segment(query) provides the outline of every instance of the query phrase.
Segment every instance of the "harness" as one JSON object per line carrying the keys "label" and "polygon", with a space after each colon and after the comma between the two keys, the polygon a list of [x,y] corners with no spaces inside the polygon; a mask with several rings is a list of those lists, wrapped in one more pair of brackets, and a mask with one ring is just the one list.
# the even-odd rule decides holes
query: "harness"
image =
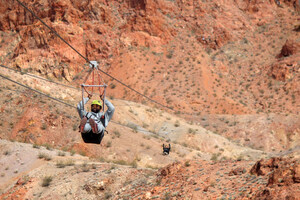
{"label": "harness", "polygon": [[[103,132],[106,132],[108,135],[108,132],[105,128],[106,128],[105,117],[104,113],[100,118],[100,122],[101,122],[104,128],[104,130]],[[90,119],[93,114],[89,112],[90,113],[88,113],[84,116],[88,119]]]}

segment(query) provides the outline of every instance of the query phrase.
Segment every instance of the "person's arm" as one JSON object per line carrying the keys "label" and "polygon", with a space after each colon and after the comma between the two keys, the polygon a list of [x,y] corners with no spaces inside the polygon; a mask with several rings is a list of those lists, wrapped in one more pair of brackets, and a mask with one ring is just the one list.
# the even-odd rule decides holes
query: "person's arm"
{"label": "person's arm", "polygon": [[106,99],[105,98],[105,102],[104,102],[107,107],[107,111],[105,113],[105,119],[107,120],[106,122],[106,126],[107,124],[111,119],[114,113],[115,109],[115,108],[111,102]]}
{"label": "person's arm", "polygon": [[84,105],[88,102],[90,98],[88,97],[87,97],[82,100],[85,102],[80,101],[77,106],[77,110],[79,114],[80,118],[82,118],[86,115],[86,111],[83,110],[83,102],[84,104]]}

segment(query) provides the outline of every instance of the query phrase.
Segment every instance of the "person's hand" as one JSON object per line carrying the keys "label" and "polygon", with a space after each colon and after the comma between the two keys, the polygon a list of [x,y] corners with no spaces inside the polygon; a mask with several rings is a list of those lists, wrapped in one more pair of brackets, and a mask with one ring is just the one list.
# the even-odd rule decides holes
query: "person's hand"
{"label": "person's hand", "polygon": [[102,95],[104,94],[100,95],[100,99],[103,100],[104,95]]}
{"label": "person's hand", "polygon": [[88,98],[91,99],[92,98],[92,94],[88,94]]}

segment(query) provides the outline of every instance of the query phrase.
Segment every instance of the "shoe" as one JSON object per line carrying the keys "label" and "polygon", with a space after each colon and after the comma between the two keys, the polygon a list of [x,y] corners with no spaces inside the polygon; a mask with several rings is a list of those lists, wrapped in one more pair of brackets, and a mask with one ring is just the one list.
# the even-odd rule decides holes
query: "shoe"
{"label": "shoe", "polygon": [[83,133],[84,132],[84,128],[87,122],[87,118],[85,117],[84,116],[81,120],[79,128],[79,132]]}
{"label": "shoe", "polygon": [[96,122],[95,123],[94,119],[90,118],[89,120],[90,126],[91,124],[92,131],[93,133],[98,134],[98,126]]}

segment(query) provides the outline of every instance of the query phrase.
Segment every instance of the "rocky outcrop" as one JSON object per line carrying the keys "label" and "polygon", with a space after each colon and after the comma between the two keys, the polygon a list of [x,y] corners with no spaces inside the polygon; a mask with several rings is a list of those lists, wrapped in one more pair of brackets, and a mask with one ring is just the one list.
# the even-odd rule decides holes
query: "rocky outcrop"
{"label": "rocky outcrop", "polygon": [[[57,32],[80,53],[91,60],[101,60],[107,64],[111,63],[113,56],[119,55],[120,46],[135,45],[136,46],[144,46],[161,45],[161,42],[166,43],[171,37],[175,35],[175,31],[166,24],[163,16],[158,10],[167,7],[162,1],[136,1],[128,0],[116,13],[112,8],[107,1],[74,1],[68,0],[52,1],[48,0],[44,1],[35,0],[23,3],[48,25]],[[17,34],[11,37],[16,40],[14,50],[9,62],[14,61],[16,66],[23,68],[30,68],[50,77],[59,78],[64,78],[70,81],[72,76],[79,70],[78,63],[84,63],[83,59],[65,44],[32,15],[15,1],[5,1],[0,1],[0,31],[13,31]],[[67,65],[69,70],[60,70],[59,74],[54,70],[59,66],[63,67]],[[131,42],[124,44],[124,40],[128,41],[128,37]],[[118,40],[120,35],[125,39]],[[44,58],[41,62],[41,57]]]}
{"label": "rocky outcrop", "polygon": [[[297,69],[291,66],[285,59],[296,56],[294,44],[283,49],[281,60],[276,60],[274,53],[285,38],[282,32],[289,34],[289,41],[295,41],[293,28],[296,24],[290,23],[296,18],[295,11],[290,7],[295,1],[279,1],[283,8],[277,8],[275,1],[244,1],[240,0],[232,1],[204,1],[182,0],[171,1],[161,0],[132,0],[118,1],[96,0],[34,0],[23,2],[34,12],[79,52],[90,60],[98,60],[102,64],[102,69],[123,82],[137,88],[143,93],[146,87],[152,87],[148,90],[157,90],[153,97],[162,102],[168,104],[175,109],[184,109],[186,113],[251,113],[258,109],[253,103],[245,103],[246,96],[234,97],[234,87],[228,88],[228,77],[234,74],[235,83],[242,82],[240,73],[245,74],[244,80],[251,74],[246,72],[249,66],[264,68],[267,62],[266,70],[262,70],[264,78],[268,78],[267,73],[276,80],[286,81],[297,75]],[[56,80],[67,81],[78,86],[85,71],[80,72],[86,61],[50,31],[46,27],[15,1],[11,0],[0,0],[0,31],[6,36],[1,40],[0,59],[2,64],[35,73]],[[190,91],[185,87],[181,89],[187,99],[183,101],[178,97],[179,93],[171,94],[168,84],[162,84],[162,87],[154,88],[154,82],[159,81],[163,82],[169,77],[178,77],[175,84],[169,83],[177,87],[183,87],[178,83],[188,80],[196,80]],[[129,98],[142,101],[130,92],[126,93],[122,87],[116,87],[109,95],[119,98]],[[220,85],[228,89],[219,90],[220,86],[212,82],[216,77],[220,77]],[[180,72],[183,68],[188,69],[184,77]],[[270,112],[277,108],[271,103]],[[264,48],[258,43],[269,44]],[[171,71],[174,66],[182,69]],[[254,80],[263,78],[253,75]],[[265,48],[275,48],[271,52]],[[163,70],[167,65],[171,70]],[[252,102],[262,101],[254,98]],[[222,68],[226,65],[226,70],[218,70]],[[223,100],[220,96],[229,96]],[[217,105],[208,105],[210,101]],[[211,73],[204,72],[211,68]],[[278,38],[272,38],[277,33]],[[78,82],[73,81],[75,76]],[[264,107],[264,112],[269,108]],[[289,24],[284,26],[280,23]],[[259,54],[261,59],[256,58]],[[257,81],[253,80],[250,85]],[[256,88],[250,86],[251,90]]]}
{"label": "rocky outcrop", "polygon": [[284,4],[285,5],[293,8],[297,11],[299,11],[300,9],[300,4],[298,0],[268,0],[270,1],[257,0],[251,1],[253,0],[248,0],[246,1],[245,2],[246,6],[245,10],[249,11],[250,12],[254,13],[264,10],[260,8],[264,7],[262,6],[269,4],[278,6],[282,8]]}
{"label": "rocky outcrop", "polygon": [[263,159],[257,162],[256,163],[251,169],[250,172],[252,174],[254,174],[258,176],[263,176],[269,173],[272,169],[277,168],[278,168],[278,163],[282,161],[282,158],[273,158],[269,160],[265,160]]}
{"label": "rocky outcrop", "polygon": [[219,26],[220,27],[214,27],[212,33],[213,34],[209,34],[205,33],[199,35],[201,36],[197,36],[197,40],[203,45],[215,50],[221,47],[229,41],[230,41],[231,37],[229,32],[225,29]]}
{"label": "rocky outcrop", "polygon": [[300,11],[300,4],[299,0],[283,0],[284,3],[289,6],[293,7],[296,11]]}
{"label": "rocky outcrop", "polygon": [[245,173],[246,173],[246,169],[241,167],[237,167],[239,168],[232,169],[229,173],[228,175],[230,176],[237,175],[241,175]]}
{"label": "rocky outcrop", "polygon": [[261,160],[256,163],[252,168],[250,172],[258,176],[268,176],[268,182],[265,188],[257,192],[254,199],[297,199],[300,195],[300,165],[299,161],[285,158],[277,157],[276,158],[272,158],[268,160]]}
{"label": "rocky outcrop", "polygon": [[269,67],[268,75],[275,79],[275,80],[282,81],[293,78],[294,75],[298,73],[299,67],[298,61],[299,59],[300,46],[300,42],[296,42],[295,40],[287,40],[285,44],[283,46],[280,52],[281,53],[277,55],[278,60]]}
{"label": "rocky outcrop", "polygon": [[268,160],[263,159],[259,161],[251,168],[250,172],[255,175],[260,176],[268,175],[269,177],[268,186],[273,185],[290,185],[294,183],[300,183],[300,163],[295,160],[280,157],[276,157]]}
{"label": "rocky outcrop", "polygon": [[158,177],[163,177],[172,176],[173,174],[177,174],[179,169],[183,168],[182,167],[182,164],[180,163],[173,163],[159,170],[158,175]]}
{"label": "rocky outcrop", "polygon": [[300,50],[300,42],[297,42],[293,40],[287,40],[285,44],[283,46],[280,53],[277,57],[279,58],[283,57],[287,57],[295,54],[299,52]]}
{"label": "rocky outcrop", "polygon": [[282,63],[277,63],[273,64],[270,68],[269,72],[269,76],[270,76],[276,80],[280,81],[284,81],[290,78],[290,75],[289,68],[286,64]]}

